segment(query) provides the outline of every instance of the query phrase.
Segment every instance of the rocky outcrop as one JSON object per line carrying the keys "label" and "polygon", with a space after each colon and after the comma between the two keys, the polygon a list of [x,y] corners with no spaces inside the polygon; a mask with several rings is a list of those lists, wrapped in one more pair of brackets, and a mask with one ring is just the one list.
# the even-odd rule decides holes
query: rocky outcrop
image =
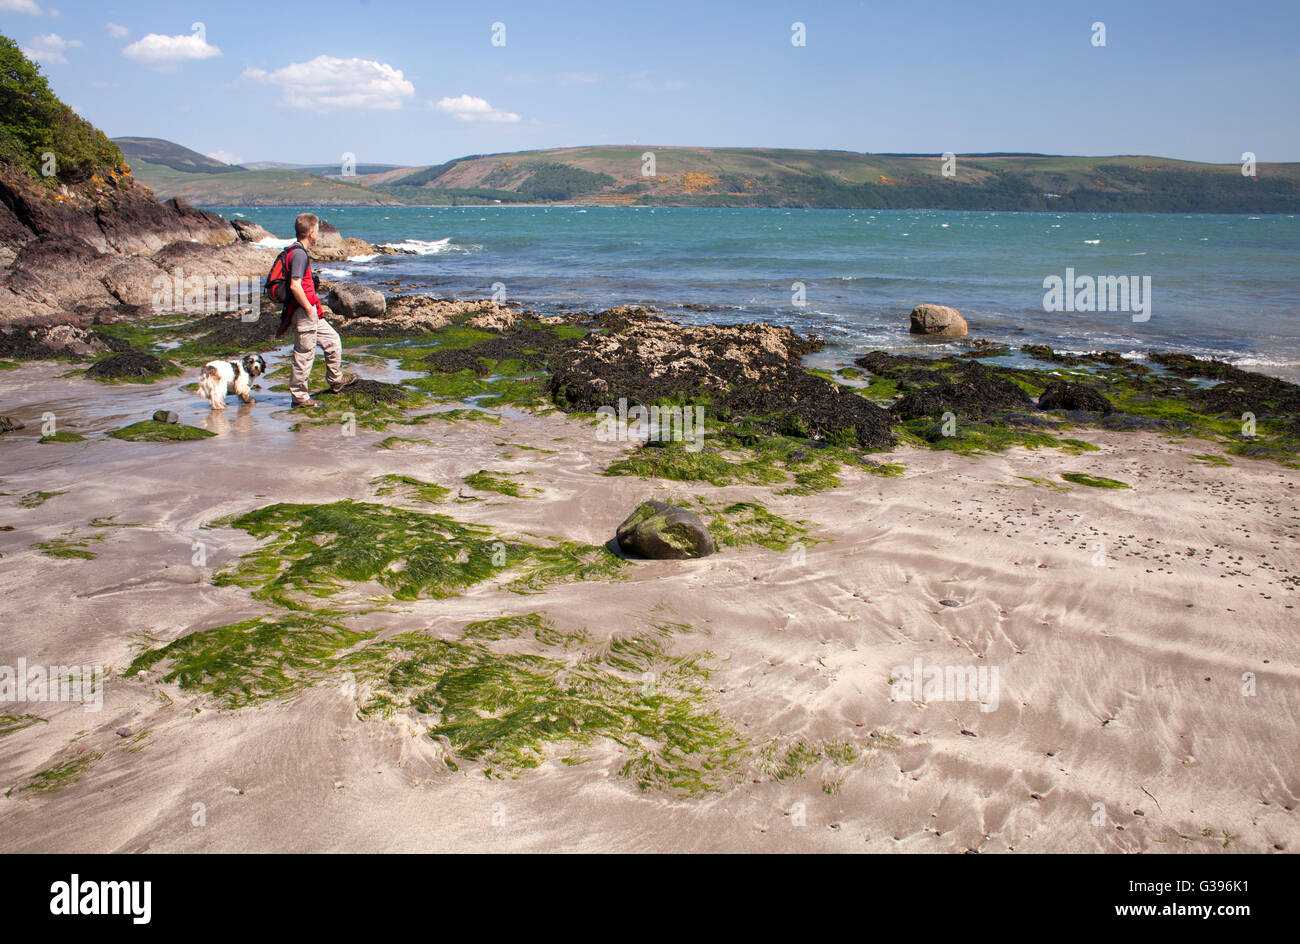
{"label": "rocky outcrop", "polygon": [[173,363],[151,354],[136,350],[131,350],[114,354],[97,361],[86,370],[85,377],[101,380],[142,380],[181,372],[179,367]]}
{"label": "rocky outcrop", "polygon": [[866,448],[888,448],[894,441],[888,413],[851,390],[803,370],[801,358],[821,345],[786,328],[763,324],[695,326],[675,323],[636,310],[612,310],[597,317],[596,324],[610,333],[593,332],[550,357],[550,391],[558,407],[567,411],[592,412],[626,398],[628,404],[651,404],[668,401],[688,404],[706,402],[708,412],[733,422],[748,420],[760,431],[814,438],[849,439]]}
{"label": "rocky outcrop", "polygon": [[1049,385],[1040,396],[1037,402],[1039,408],[1045,410],[1078,410],[1108,414],[1114,412],[1114,406],[1104,395],[1094,388],[1084,384],[1065,381],[1057,381]]}
{"label": "rocky outcrop", "polygon": [[518,322],[518,315],[514,310],[500,305],[492,304],[466,322],[469,326],[479,330],[500,332],[510,330]]}
{"label": "rocky outcrop", "polygon": [[131,256],[111,264],[102,276],[101,281],[109,293],[121,303],[133,306],[151,306],[154,302],[157,279],[167,276],[164,271],[149,259],[141,256]]}
{"label": "rocky outcrop", "polygon": [[138,185],[126,174],[112,173],[54,192],[13,169],[0,168],[0,266],[0,325],[84,324],[93,321],[139,316],[151,310],[156,280],[180,260],[190,263],[193,275],[264,275],[269,264],[264,252],[240,242],[251,255],[239,256],[235,228],[216,214],[193,208],[179,198],[159,203],[148,188]]}
{"label": "rocky outcrop", "polygon": [[274,238],[273,234],[260,225],[250,220],[236,219],[230,221],[239,239],[243,241],[257,243],[264,239]]}
{"label": "rocky outcrop", "polygon": [[966,336],[968,329],[966,321],[956,309],[947,306],[928,304],[915,306],[910,315],[910,333],[938,338],[960,338]]}
{"label": "rocky outcrop", "polygon": [[130,348],[127,342],[107,336],[93,330],[66,324],[51,326],[0,328],[0,356],[18,359],[47,359],[58,358],[75,359],[102,354],[111,351],[121,351]]}
{"label": "rocky outcrop", "polygon": [[399,337],[425,333],[444,327],[459,317],[482,308],[483,302],[442,300],[424,296],[392,296],[386,299],[386,311],[381,317],[365,317],[345,319],[347,334],[354,336],[379,337]]}
{"label": "rocky outcrop", "polygon": [[115,258],[100,252],[79,237],[67,235],[44,235],[32,239],[22,246],[1,285],[17,298],[20,309],[23,300],[29,300],[44,309],[86,310],[112,306],[118,303],[101,281]]}
{"label": "rocky outcrop", "polygon": [[99,251],[134,254],[155,252],[169,242],[186,239],[218,246],[236,240],[234,228],[217,214],[193,208],[178,197],[161,204],[149,189],[124,176],[107,181],[93,179],[84,185],[54,193],[18,171],[0,171],[0,202],[7,212],[0,215],[0,241],[11,247],[39,236],[71,236],[82,240]]}
{"label": "rocky outcrop", "polygon": [[166,273],[172,274],[174,269],[181,269],[186,276],[226,278],[233,277],[265,277],[274,260],[274,254],[265,249],[246,242],[238,242],[215,248],[191,242],[179,242],[170,244],[150,257],[153,264]]}
{"label": "rocky outcrop", "polygon": [[628,555],[651,559],[686,559],[707,557],[715,552],[715,545],[707,528],[697,515],[687,509],[656,500],[641,503],[619,526],[616,533],[616,540],[621,550]]}
{"label": "rocky outcrop", "polygon": [[327,299],[330,308],[344,318],[380,318],[386,313],[386,301],[383,293],[363,285],[351,282],[337,282],[332,284]]}
{"label": "rocky outcrop", "polygon": [[944,380],[911,392],[892,405],[891,410],[899,419],[908,420],[924,417],[939,418],[947,411],[965,420],[983,420],[1006,410],[1019,411],[1031,408],[1035,404],[1022,388],[996,374],[977,362],[964,363],[952,380]]}

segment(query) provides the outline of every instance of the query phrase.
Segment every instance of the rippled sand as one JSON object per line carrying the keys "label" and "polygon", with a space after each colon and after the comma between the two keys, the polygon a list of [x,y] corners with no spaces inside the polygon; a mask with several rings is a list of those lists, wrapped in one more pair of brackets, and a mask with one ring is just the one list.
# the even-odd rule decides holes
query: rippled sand
{"label": "rippled sand", "polygon": [[[37,364],[1,375],[4,411],[29,424],[0,444],[0,534],[5,598],[0,663],[128,665],[143,631],[162,641],[266,612],[243,588],[212,586],[211,573],[256,545],[245,532],[203,524],[277,501],[374,500],[371,478],[397,472],[453,487],[482,467],[519,473],[543,494],[440,508],[503,533],[549,535],[600,545],[640,499],[656,494],[758,499],[775,512],[813,525],[806,550],[729,549],[702,561],[637,563],[625,582],[568,584],[529,597],[482,585],[452,599],[419,601],[376,619],[387,628],[447,632],[471,620],[532,611],[603,640],[655,617],[689,623],[702,633],[678,639],[679,650],[711,649],[716,708],[752,740],[851,741],[864,747],[855,764],[780,779],[753,773],[725,792],[690,799],[639,791],[620,775],[615,745],[597,742],[576,767],[552,760],[513,779],[488,780],[471,764],[453,772],[409,720],[361,721],[345,688],[326,682],[291,701],[229,711],[177,687],[110,675],[102,712],[71,704],[3,704],[0,711],[46,719],[0,738],[0,788],[18,787],[59,759],[92,757],[80,779],[54,792],[0,797],[0,849],[7,851],[966,851],[1260,852],[1295,849],[1300,731],[1300,641],[1296,634],[1300,540],[1300,475],[1270,463],[1236,459],[1224,467],[1193,460],[1217,447],[1145,434],[1083,433],[1102,450],[1080,456],[1019,450],[977,459],[940,452],[898,450],[905,474],[886,479],[845,471],[841,487],[804,498],[770,489],[610,478],[599,473],[629,445],[597,441],[590,424],[558,414],[422,428],[430,442],[377,450],[382,433],[318,427],[290,433],[285,393],[215,416],[176,383],[109,387],[59,377],[66,368]],[[998,688],[980,701],[899,698],[889,681],[917,661],[944,670],[997,669]],[[203,442],[148,445],[97,435],[164,408],[220,434]],[[110,515],[129,527],[103,528],[92,559],[51,559],[30,548]],[[1058,489],[1020,477],[1054,480],[1071,470],[1128,481],[1132,490]],[[49,410],[87,442],[37,445],[41,415]],[[32,491],[62,492],[30,509],[18,498]],[[556,450],[552,455],[500,445],[501,441]],[[195,541],[205,544],[205,566],[194,566]]]}

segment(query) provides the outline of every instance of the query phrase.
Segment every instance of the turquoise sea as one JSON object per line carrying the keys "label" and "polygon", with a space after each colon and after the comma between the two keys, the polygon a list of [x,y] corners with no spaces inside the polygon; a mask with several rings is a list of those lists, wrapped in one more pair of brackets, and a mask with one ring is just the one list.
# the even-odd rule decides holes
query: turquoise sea
{"label": "turquoise sea", "polygon": [[[548,311],[644,303],[686,320],[716,322],[771,321],[825,337],[835,358],[874,348],[902,351],[936,347],[908,336],[908,311],[918,302],[954,305],[968,320],[972,335],[1012,344],[1045,343],[1062,350],[1177,351],[1225,359],[1235,364],[1292,379],[1300,378],[1300,219],[1294,216],[1009,213],[1009,212],[494,206],[369,208],[211,208],[225,216],[255,220],[279,236],[291,236],[293,217],[303,209],[318,212],[348,236],[417,249],[419,255],[361,259],[321,267],[323,277],[377,283],[400,278],[403,290],[449,297],[484,297],[502,284],[508,298]],[[1044,280],[1070,268],[1078,276],[1150,277],[1150,319],[1137,322],[1129,312],[1044,311]],[[796,303],[797,282],[803,284],[803,305]]]}

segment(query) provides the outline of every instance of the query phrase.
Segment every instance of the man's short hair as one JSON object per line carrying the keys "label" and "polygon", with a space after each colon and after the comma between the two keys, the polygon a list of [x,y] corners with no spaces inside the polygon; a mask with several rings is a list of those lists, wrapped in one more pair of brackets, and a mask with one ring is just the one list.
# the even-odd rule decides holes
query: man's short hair
{"label": "man's short hair", "polygon": [[318,218],[315,214],[309,213],[303,213],[296,217],[295,226],[296,236],[300,239],[306,237],[319,222]]}

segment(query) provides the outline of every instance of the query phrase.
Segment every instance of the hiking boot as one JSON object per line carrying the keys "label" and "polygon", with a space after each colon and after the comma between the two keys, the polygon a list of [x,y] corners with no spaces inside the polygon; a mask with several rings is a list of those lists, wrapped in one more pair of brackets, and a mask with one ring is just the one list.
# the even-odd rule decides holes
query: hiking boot
{"label": "hiking boot", "polygon": [[319,402],[311,398],[304,400],[298,400],[293,402],[292,407],[295,408],[309,408],[319,406]]}
{"label": "hiking boot", "polygon": [[329,385],[331,393],[337,394],[347,387],[356,382],[357,378],[356,374],[344,374],[343,378],[337,383],[333,383]]}

